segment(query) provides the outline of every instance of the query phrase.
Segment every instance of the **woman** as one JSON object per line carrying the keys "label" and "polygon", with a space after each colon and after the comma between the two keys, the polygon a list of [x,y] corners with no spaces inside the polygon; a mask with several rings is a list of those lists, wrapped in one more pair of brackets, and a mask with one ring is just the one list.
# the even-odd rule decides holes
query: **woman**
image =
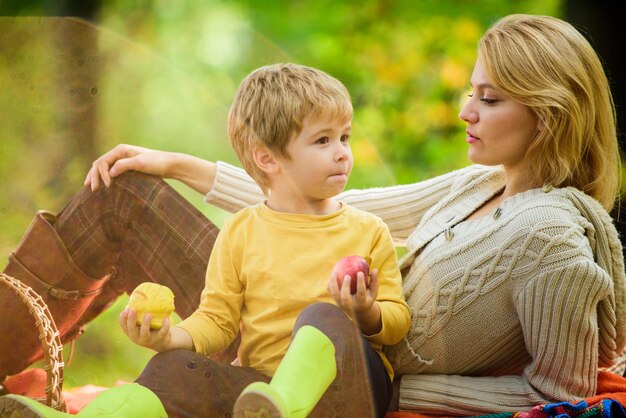
{"label": "woman", "polygon": [[[468,157],[476,165],[414,184],[376,189],[347,191],[341,197],[345,202],[383,217],[397,241],[405,241],[409,252],[400,262],[404,277],[404,291],[412,311],[412,326],[405,340],[386,351],[400,377],[398,407],[425,413],[462,415],[527,409],[549,401],[571,401],[595,394],[598,368],[617,364],[626,343],[625,281],[621,245],[607,211],[612,208],[618,189],[619,162],[614,109],[607,81],[598,57],[583,36],[569,24],[548,16],[511,15],[495,23],[481,39],[471,80],[472,92],[459,117],[467,124]],[[147,278],[173,287],[182,316],[186,316],[202,285],[202,270],[208,259],[215,227],[194,213],[184,201],[159,182],[136,174],[111,179],[130,169],[180,180],[206,196],[206,201],[233,212],[264,198],[243,170],[190,157],[120,145],[94,162],[84,184],[97,192],[83,191],[57,216],[40,219],[53,241],[73,275],[87,274],[74,282],[91,284],[83,292],[92,305],[75,303],[75,317],[69,316],[67,305],[54,314],[69,339],[117,295]],[[26,270],[32,272],[44,262],[33,255],[30,267],[23,261],[41,250],[27,239],[37,228],[30,230],[6,269],[29,284]],[[31,341],[1,358],[2,370],[18,371],[37,354]],[[166,392],[167,381],[139,377],[140,382],[158,394]],[[156,355],[142,375],[159,375],[168,365]],[[159,394],[169,412],[185,408],[181,405]],[[60,285],[64,279],[56,276],[49,279]],[[113,265],[114,277],[104,284]],[[174,272],[188,272],[184,281]],[[101,286],[100,296],[88,293]],[[43,271],[37,279],[47,281]]]}

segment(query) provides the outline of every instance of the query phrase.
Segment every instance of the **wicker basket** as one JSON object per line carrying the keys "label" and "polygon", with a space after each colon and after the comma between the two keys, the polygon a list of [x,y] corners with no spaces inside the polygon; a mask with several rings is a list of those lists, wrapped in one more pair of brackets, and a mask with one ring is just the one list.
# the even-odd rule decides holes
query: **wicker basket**
{"label": "wicker basket", "polygon": [[44,356],[44,369],[47,374],[47,383],[45,391],[46,395],[46,399],[38,399],[47,405],[59,411],[66,412],[66,406],[62,396],[63,372],[63,346],[61,343],[58,330],[51,314],[47,306],[41,297],[31,288],[18,280],[3,273],[0,273],[0,284],[7,286],[12,289],[27,307],[34,320],[39,332],[39,338],[42,345]]}

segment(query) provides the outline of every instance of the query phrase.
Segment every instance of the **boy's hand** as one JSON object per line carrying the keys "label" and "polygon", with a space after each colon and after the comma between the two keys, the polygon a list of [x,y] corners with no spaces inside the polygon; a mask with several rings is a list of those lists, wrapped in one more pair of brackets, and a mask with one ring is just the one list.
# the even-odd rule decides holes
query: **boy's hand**
{"label": "boy's hand", "polygon": [[166,317],[160,330],[154,330],[150,328],[150,314],[146,314],[143,319],[141,326],[137,326],[137,314],[135,310],[126,308],[119,316],[120,325],[125,334],[134,342],[141,346],[152,349],[158,352],[166,351],[172,348],[171,345],[172,336],[171,338],[170,319]]}
{"label": "boy's hand", "polygon": [[351,294],[350,289],[350,283],[351,279],[349,275],[345,276],[340,289],[336,275],[332,273],[327,285],[328,291],[337,305],[343,309],[358,325],[365,335],[373,335],[381,331],[382,324],[380,308],[376,301],[378,289],[378,271],[374,269],[370,273],[369,289],[366,285],[364,275],[361,271],[357,275],[357,290],[355,294]]}

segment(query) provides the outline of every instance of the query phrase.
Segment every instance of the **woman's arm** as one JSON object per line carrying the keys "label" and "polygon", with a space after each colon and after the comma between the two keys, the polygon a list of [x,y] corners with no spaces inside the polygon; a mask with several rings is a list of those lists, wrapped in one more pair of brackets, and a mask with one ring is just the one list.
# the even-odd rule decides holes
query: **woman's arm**
{"label": "woman's arm", "polygon": [[522,325],[526,349],[532,359],[521,375],[492,377],[483,377],[437,374],[401,376],[399,408],[415,410],[423,413],[465,415],[529,410],[536,405],[558,401],[574,401],[594,395],[596,391],[599,349],[598,305],[600,301],[611,296],[612,288],[611,280],[607,273],[591,260],[578,257],[530,281],[521,292],[516,301],[518,317]]}
{"label": "woman's arm", "polygon": [[[85,186],[95,190],[103,183],[108,187],[113,178],[128,170],[132,170],[181,181],[193,189],[205,195],[205,201],[232,213],[236,212],[248,206],[262,202],[266,197],[258,186],[244,170],[223,162],[216,163],[186,154],[160,151],[131,145],[120,144],[95,160],[85,179]],[[471,177],[472,173],[485,169],[477,166],[471,166],[426,180],[406,185],[347,191],[336,197],[341,201],[379,216],[388,226],[396,244],[402,244],[419,223],[424,213],[441,200],[458,182]]]}
{"label": "woman's arm", "polygon": [[170,178],[178,180],[200,193],[204,195],[211,189],[215,176],[216,168],[215,163],[186,154],[161,151],[131,145],[121,144],[115,147],[95,160],[85,179],[84,185],[95,191],[100,187],[101,181],[107,188],[110,184],[112,179],[126,171],[132,170],[154,175],[164,178]]}
{"label": "woman's arm", "polygon": [[[464,180],[470,179],[474,174],[486,170],[478,166],[471,166],[426,180],[405,185],[357,190],[348,190],[337,196],[337,199],[358,208],[379,216],[388,226],[393,238],[396,243],[403,243],[419,223],[424,213],[446,196],[455,185]],[[231,165],[223,162],[217,162],[213,186],[206,196],[205,201],[211,204],[233,213],[247,206],[261,202],[265,198],[260,189],[243,169]]]}

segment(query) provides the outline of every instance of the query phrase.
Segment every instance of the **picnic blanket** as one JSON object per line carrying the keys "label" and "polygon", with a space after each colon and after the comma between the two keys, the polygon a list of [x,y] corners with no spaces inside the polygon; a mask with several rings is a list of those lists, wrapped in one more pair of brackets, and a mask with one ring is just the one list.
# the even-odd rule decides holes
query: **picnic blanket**
{"label": "picnic blanket", "polygon": [[[529,411],[515,411],[475,416],[474,418],[603,418],[626,418],[626,378],[602,370],[598,375],[598,388],[595,396],[573,403],[564,402],[539,405]],[[9,392],[36,398],[45,396],[46,372],[42,369],[33,368],[7,379],[4,384]],[[94,385],[87,385],[63,391],[63,396],[70,414],[76,414],[97,395],[108,388]],[[385,418],[436,418],[431,415],[427,415],[409,412],[388,412]],[[115,385],[129,383],[120,380]]]}
{"label": "picnic blanket", "polygon": [[[474,418],[585,418],[617,418],[626,417],[626,378],[617,375],[606,371],[599,371],[598,376],[598,386],[596,395],[574,403],[565,402],[540,405],[533,408],[529,411],[515,411],[474,416]],[[408,412],[389,412],[385,418],[434,418],[433,416]]]}

